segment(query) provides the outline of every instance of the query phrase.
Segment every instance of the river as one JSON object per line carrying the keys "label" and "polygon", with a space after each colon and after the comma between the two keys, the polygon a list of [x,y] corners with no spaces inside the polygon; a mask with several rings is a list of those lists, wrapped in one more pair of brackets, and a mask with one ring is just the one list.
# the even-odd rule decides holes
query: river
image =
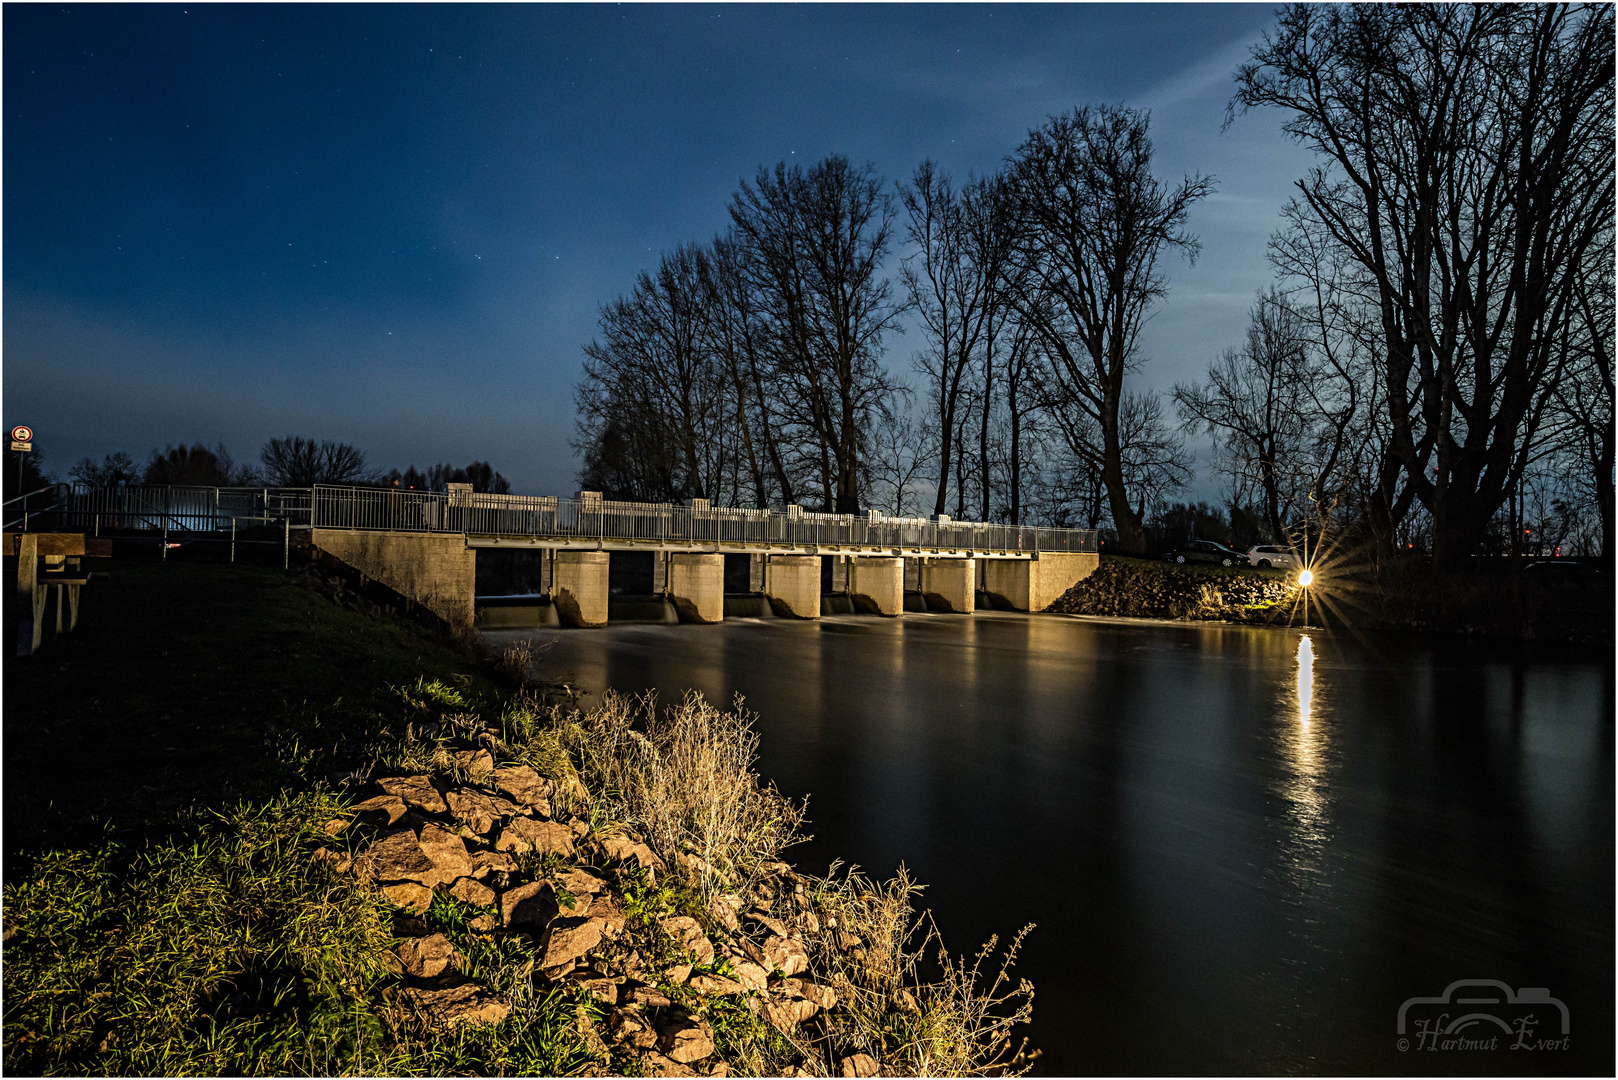
{"label": "river", "polygon": [[[1400,637],[985,612],[978,615],[729,620],[717,626],[626,625],[586,631],[491,632],[491,640],[553,640],[542,671],[593,692],[658,690],[666,701],[691,688],[726,704],[738,692],[760,716],[760,773],[789,795],[807,795],[814,840],[787,853],[802,868],[819,873],[836,857],[886,877],[902,862],[928,887],[924,897],[952,949],[970,952],[989,936],[1037,923],[1017,970],[1035,982],[1036,1074],[1287,1073],[1612,1073],[1614,1065],[1614,685],[1611,655]],[[1533,1039],[1561,1037],[1557,1007],[1512,1005],[1506,991],[1543,987],[1569,1011],[1567,1047],[1509,1051],[1520,1035],[1501,1036],[1494,1049],[1425,1048],[1417,1015],[1462,1015],[1416,1002],[1401,1052],[1397,1015],[1408,998],[1441,997],[1458,980],[1499,980],[1499,1004],[1460,1008],[1534,1015]]]}

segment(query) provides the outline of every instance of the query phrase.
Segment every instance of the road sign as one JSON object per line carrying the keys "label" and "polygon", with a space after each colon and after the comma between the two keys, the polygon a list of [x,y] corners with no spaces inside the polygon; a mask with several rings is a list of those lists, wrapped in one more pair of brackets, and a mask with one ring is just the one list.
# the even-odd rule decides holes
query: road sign
{"label": "road sign", "polygon": [[26,452],[31,451],[31,442],[27,441],[19,441],[14,439],[11,443],[11,449],[14,451],[21,451]]}
{"label": "road sign", "polygon": [[18,425],[11,430],[11,439],[15,442],[31,442],[33,435],[31,428],[23,425]]}

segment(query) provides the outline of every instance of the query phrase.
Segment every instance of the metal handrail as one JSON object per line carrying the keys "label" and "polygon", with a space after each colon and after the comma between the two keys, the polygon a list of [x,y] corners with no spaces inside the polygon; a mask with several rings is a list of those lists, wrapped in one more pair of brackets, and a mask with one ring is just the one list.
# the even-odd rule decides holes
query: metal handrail
{"label": "metal handrail", "polygon": [[232,520],[270,515],[294,527],[441,533],[574,541],[706,545],[1027,553],[1098,551],[1096,531],[884,516],[874,511],[861,515],[716,507],[712,508],[555,497],[317,485],[311,488],[75,487],[60,515],[65,523],[100,529],[176,529],[183,532],[223,532]]}

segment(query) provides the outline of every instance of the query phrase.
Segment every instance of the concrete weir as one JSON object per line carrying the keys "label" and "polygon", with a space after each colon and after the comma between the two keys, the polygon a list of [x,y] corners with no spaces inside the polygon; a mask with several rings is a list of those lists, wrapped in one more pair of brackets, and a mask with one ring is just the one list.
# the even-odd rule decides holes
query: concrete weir
{"label": "concrete weir", "polygon": [[895,557],[857,557],[849,563],[848,590],[857,611],[884,616],[896,616],[902,613],[904,596],[904,559]]}
{"label": "concrete weir", "polygon": [[970,558],[939,558],[923,560],[920,570],[920,590],[924,595],[930,610],[972,615],[975,609],[976,575],[975,560]]}
{"label": "concrete weir", "polygon": [[669,557],[667,590],[682,622],[699,623],[718,623],[724,618],[724,556],[720,554],[673,553]]}
{"label": "concrete weir", "polygon": [[818,618],[820,614],[821,588],[821,559],[817,556],[770,556],[766,568],[764,591],[777,615],[800,618]]}
{"label": "concrete weir", "polygon": [[[957,550],[953,553],[904,555],[821,548],[821,554],[671,550],[671,543],[636,544],[628,550],[652,571],[634,591],[662,604],[667,622],[718,623],[727,615],[761,615],[763,603],[777,616],[814,620],[826,612],[897,616],[908,609],[973,614],[981,589],[987,606],[1039,612],[1100,565],[1097,553],[1032,551],[1023,556]],[[610,620],[609,594],[614,586],[612,558],[625,558],[624,550],[543,547],[462,533],[313,528],[306,533],[315,555],[337,561],[429,610],[453,625],[471,624],[475,616],[476,556],[479,548],[518,547],[538,556],[513,595],[491,595],[486,625],[604,626]],[[619,618],[640,618],[624,606],[637,597],[618,596]],[[749,589],[726,597],[727,575],[733,589]],[[727,554],[738,561],[726,572]]]}
{"label": "concrete weir", "polygon": [[608,622],[609,568],[609,555],[602,551],[557,551],[555,557],[551,590],[554,605],[562,625],[573,627],[595,627],[604,625]]}

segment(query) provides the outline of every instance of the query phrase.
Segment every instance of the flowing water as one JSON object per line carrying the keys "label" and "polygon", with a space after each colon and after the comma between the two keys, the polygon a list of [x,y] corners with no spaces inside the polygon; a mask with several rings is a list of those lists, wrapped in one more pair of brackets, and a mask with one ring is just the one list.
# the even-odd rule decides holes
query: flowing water
{"label": "flowing water", "polygon": [[[586,689],[658,690],[666,701],[692,688],[725,704],[738,692],[761,717],[761,773],[790,795],[808,794],[814,840],[788,854],[807,871],[838,857],[884,877],[903,862],[921,882],[947,942],[961,952],[1035,922],[1018,971],[1035,981],[1036,1073],[1608,1073],[1614,1069],[1614,691],[1612,655],[1242,627],[987,613],[976,616],[832,617],[815,622],[740,619],[713,626],[621,626],[589,631],[498,632],[491,639],[555,640],[543,668]],[[1493,1049],[1427,1048],[1417,1023],[1468,1012],[1499,1012],[1518,1034],[1499,1035]],[[1397,1015],[1406,999],[1441,997],[1458,980],[1495,980],[1495,1005],[1414,1003],[1401,1052]],[[1567,1045],[1524,1050],[1516,1015],[1533,1015],[1532,1039],[1562,1037],[1556,1005],[1510,1003],[1522,988],[1542,988],[1568,1008]],[[1462,1024],[1461,1036],[1487,1036],[1489,1022]]]}

